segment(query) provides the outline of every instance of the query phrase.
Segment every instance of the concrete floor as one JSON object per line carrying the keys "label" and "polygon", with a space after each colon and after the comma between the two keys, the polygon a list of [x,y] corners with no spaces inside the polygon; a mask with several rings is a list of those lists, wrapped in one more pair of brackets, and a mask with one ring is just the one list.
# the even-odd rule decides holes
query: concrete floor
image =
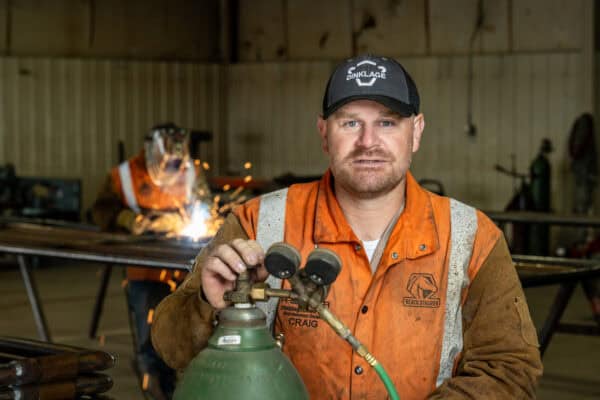
{"label": "concrete floor", "polygon": [[[36,269],[34,273],[53,339],[57,342],[102,349],[118,356],[116,367],[108,371],[114,381],[114,387],[108,394],[115,399],[139,400],[143,399],[131,365],[132,349],[124,295],[121,287],[122,277],[121,269],[114,268],[105,305],[105,312],[100,324],[99,335],[104,335],[104,344],[87,338],[92,308],[99,281],[101,265],[85,263],[62,262],[42,260],[43,268]],[[538,391],[538,400],[585,400],[600,399],[600,337],[591,337],[556,334],[544,357],[545,373]],[[6,335],[36,338],[37,334],[24,287],[18,269],[10,265],[0,266],[0,335]],[[526,290],[533,318],[537,326],[541,325],[548,311],[557,287],[547,287]],[[578,321],[591,321],[588,304],[579,288],[566,313],[565,320]]]}

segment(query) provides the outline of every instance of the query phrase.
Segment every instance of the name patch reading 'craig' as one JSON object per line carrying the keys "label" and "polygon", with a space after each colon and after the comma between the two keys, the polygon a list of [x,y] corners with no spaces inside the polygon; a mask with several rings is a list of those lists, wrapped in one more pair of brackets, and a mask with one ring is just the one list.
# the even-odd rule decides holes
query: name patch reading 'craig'
{"label": "name patch reading 'craig'", "polygon": [[[311,311],[300,309],[300,306],[293,299],[282,299],[279,308],[282,312],[283,316],[283,322],[291,327],[306,328],[317,328],[320,320],[318,313]],[[325,302],[324,305],[328,306],[329,302]]]}

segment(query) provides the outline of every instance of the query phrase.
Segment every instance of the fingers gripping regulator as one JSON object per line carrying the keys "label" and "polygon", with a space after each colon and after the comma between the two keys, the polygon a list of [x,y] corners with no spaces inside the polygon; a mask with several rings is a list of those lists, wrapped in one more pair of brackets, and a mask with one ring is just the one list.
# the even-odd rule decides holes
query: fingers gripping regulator
{"label": "fingers gripping regulator", "polygon": [[391,399],[400,399],[388,375],[375,358],[352,334],[349,328],[341,321],[323,304],[328,292],[328,288],[335,280],[341,270],[341,260],[333,251],[318,247],[310,253],[304,268],[300,268],[301,256],[295,248],[285,243],[275,243],[267,250],[264,263],[268,272],[276,278],[289,280],[291,290],[271,288],[267,283],[253,283],[247,270],[239,275],[233,290],[225,293],[224,299],[233,305],[221,312],[216,329],[207,346],[189,365],[175,393],[174,400],[203,399],[308,399],[308,394],[300,377],[289,360],[280,350],[266,325],[265,314],[253,304],[258,301],[266,301],[277,298],[291,298],[303,309],[317,312],[322,319],[362,357],[374,368],[386,387]]}

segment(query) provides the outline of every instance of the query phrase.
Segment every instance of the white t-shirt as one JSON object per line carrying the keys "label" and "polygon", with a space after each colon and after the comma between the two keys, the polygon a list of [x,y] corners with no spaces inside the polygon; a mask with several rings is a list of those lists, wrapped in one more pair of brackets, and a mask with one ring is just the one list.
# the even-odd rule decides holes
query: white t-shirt
{"label": "white t-shirt", "polygon": [[375,240],[367,241],[362,241],[363,245],[363,246],[368,257],[369,261],[371,261],[375,250],[379,242],[379,238]]}

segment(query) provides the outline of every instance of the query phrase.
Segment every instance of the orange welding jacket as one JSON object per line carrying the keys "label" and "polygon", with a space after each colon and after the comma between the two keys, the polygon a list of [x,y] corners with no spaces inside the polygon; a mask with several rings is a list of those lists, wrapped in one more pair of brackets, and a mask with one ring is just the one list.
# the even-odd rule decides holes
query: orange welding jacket
{"label": "orange welding jacket", "polygon": [[[129,164],[132,190],[133,194],[142,214],[151,212],[170,211],[177,211],[179,207],[186,204],[187,196],[185,174],[182,174],[182,179],[181,184],[175,184],[169,187],[169,192],[162,189],[153,182],[147,170],[145,160],[144,151],[125,162]],[[153,268],[131,267],[127,269],[127,276],[128,280],[147,280],[168,282],[169,280],[182,280],[186,273],[176,273],[172,271]],[[119,194],[123,204],[128,204],[124,187],[119,170],[119,166],[112,169],[110,174],[114,191]],[[177,275],[174,279],[173,273]]]}
{"label": "orange welding jacket", "polygon": [[[406,201],[404,209],[390,235],[374,275],[361,242],[349,226],[332,190],[332,177],[329,170],[320,181],[290,186],[287,193],[284,240],[299,250],[304,264],[308,255],[316,246],[332,250],[341,257],[343,265],[338,278],[331,286],[326,303],[334,314],[340,318],[379,361],[389,374],[403,400],[425,399],[439,384],[446,313],[455,314],[453,321],[461,318],[460,310],[447,310],[446,303],[451,241],[450,200],[431,193],[420,187],[408,172],[406,182]],[[360,356],[314,313],[299,310],[296,303],[281,300],[279,304],[274,328],[285,337],[284,351],[298,370],[308,388],[311,399],[384,399],[388,394],[376,373]],[[471,282],[488,255],[501,237],[500,231],[486,216],[476,211],[477,228],[466,275]],[[256,198],[233,211],[251,240],[256,238],[260,199]],[[460,354],[450,354],[450,369],[453,376]],[[460,304],[464,303],[469,287],[466,283],[460,290]]]}

